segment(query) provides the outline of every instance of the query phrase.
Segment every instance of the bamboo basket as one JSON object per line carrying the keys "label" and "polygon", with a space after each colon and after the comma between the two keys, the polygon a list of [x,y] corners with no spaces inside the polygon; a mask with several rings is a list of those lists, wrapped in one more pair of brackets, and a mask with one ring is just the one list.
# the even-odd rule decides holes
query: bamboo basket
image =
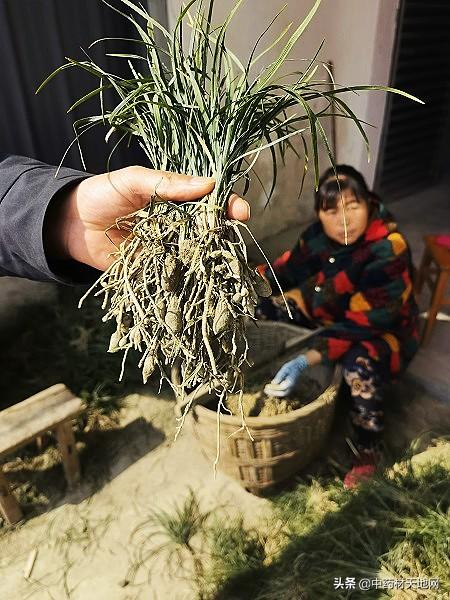
{"label": "bamboo basket", "polygon": [[[317,398],[303,407],[286,414],[269,417],[246,417],[246,423],[254,439],[253,442],[246,431],[241,429],[241,417],[224,415],[220,418],[220,455],[218,469],[234,478],[249,491],[256,494],[288,478],[303,468],[318,455],[327,439],[333,420],[337,393],[341,380],[341,370],[339,366],[332,368],[319,365],[308,370],[308,376],[320,382],[321,392]],[[254,363],[253,369],[270,363],[270,372],[272,376],[284,362],[297,354],[306,341],[314,332],[287,324],[262,321],[257,326],[248,330],[249,354]],[[195,436],[208,460],[215,460],[217,448],[217,415],[215,410],[203,406],[214,396],[206,391],[196,393],[196,404],[193,411]]]}

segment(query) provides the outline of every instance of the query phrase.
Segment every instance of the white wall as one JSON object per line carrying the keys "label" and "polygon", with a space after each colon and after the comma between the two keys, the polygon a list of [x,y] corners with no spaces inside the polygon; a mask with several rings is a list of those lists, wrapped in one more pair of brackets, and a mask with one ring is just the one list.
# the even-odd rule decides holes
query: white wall
{"label": "white wall", "polygon": [[[329,27],[327,40],[328,54],[335,63],[335,77],[337,82],[347,85],[369,84],[374,85],[388,85],[396,28],[396,17],[399,0],[325,0],[327,6],[333,5],[333,15]],[[365,128],[369,138],[371,158],[370,164],[367,163],[367,153],[362,139],[351,124],[341,119],[337,121],[337,161],[351,164],[360,170],[365,176],[369,185],[373,184],[387,93],[378,91],[364,91],[358,96],[347,94],[343,96],[359,118],[375,126]]]}
{"label": "white wall", "polygon": [[[301,66],[297,59],[311,59],[324,37],[326,42],[319,58],[324,61],[333,60],[336,82],[344,85],[371,84],[387,85],[389,79],[390,65],[395,33],[395,18],[399,0],[323,0],[312,22],[290,55],[295,60],[287,65],[289,72]],[[307,179],[304,195],[301,202],[297,202],[299,180],[303,166],[295,157],[291,157],[286,168],[281,168],[279,183],[271,208],[263,214],[261,210],[266,200],[256,179],[248,196],[252,204],[252,229],[257,238],[264,239],[292,226],[299,225],[311,219],[313,190],[312,173]],[[371,163],[367,165],[367,155],[364,143],[358,131],[348,120],[337,119],[337,161],[351,164],[362,171],[371,186],[373,179],[385,105],[385,93],[374,91],[343,96],[360,119],[371,122],[377,129],[366,128],[371,144]],[[228,35],[228,46],[245,62],[256,39],[284,4],[284,0],[246,0],[236,14]],[[293,31],[313,5],[313,0],[288,0],[288,6],[266,38],[266,46],[291,20]],[[235,4],[234,0],[216,0],[215,22],[220,23]],[[167,0],[169,27],[173,26],[181,4],[180,0]],[[270,176],[263,158],[258,169],[259,175],[268,183]],[[267,61],[275,59],[276,51],[267,55]],[[324,157],[321,162],[321,168],[325,168],[328,164]],[[323,79],[328,76],[324,70],[319,77]]]}

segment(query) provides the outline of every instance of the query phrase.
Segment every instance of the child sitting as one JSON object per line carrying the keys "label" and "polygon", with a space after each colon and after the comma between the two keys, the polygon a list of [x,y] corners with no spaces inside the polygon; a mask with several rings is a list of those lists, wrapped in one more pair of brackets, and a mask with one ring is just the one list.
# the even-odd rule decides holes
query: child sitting
{"label": "child sitting", "polygon": [[[285,364],[264,390],[272,396],[283,397],[292,392],[307,366],[338,361],[342,364],[345,381],[350,389],[352,404],[350,416],[354,435],[354,445],[358,451],[358,461],[344,479],[345,487],[352,487],[362,478],[372,475],[379,460],[383,427],[383,387],[403,370],[416,352],[418,345],[417,319],[418,313],[412,289],[410,252],[391,215],[368,188],[362,174],[347,165],[337,165],[337,177],[331,167],[321,178],[315,198],[315,208],[318,219],[304,231],[296,245],[277,259],[272,266],[292,313],[293,321],[289,317],[284,300],[276,295],[261,301],[257,308],[257,317],[290,322],[303,326],[324,327],[315,337],[311,349]],[[278,286],[268,265],[259,265],[258,271],[269,280],[275,294]]]}

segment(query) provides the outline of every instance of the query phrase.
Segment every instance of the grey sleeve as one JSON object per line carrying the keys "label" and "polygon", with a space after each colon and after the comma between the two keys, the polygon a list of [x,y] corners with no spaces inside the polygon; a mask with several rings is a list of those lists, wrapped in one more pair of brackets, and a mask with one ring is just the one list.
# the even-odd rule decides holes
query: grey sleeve
{"label": "grey sleeve", "polygon": [[69,168],[61,168],[55,179],[57,168],[31,158],[21,156],[0,154],[0,276],[4,275],[17,276],[42,281],[53,281],[69,284],[86,284],[94,281],[100,272],[75,261],[50,261],[45,253],[43,234],[44,219],[50,203],[58,201],[58,193],[92,175]]}

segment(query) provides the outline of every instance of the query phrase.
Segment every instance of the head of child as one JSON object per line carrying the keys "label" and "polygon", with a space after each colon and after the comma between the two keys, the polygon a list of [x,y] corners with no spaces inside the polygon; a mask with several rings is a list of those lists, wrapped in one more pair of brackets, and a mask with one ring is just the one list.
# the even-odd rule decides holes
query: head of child
{"label": "head of child", "polygon": [[372,213],[374,196],[369,190],[363,176],[353,167],[346,165],[336,165],[337,178],[333,168],[328,169],[320,178],[318,190],[315,195],[315,209],[326,235],[332,240],[341,244],[353,244],[363,235],[367,228]]}

